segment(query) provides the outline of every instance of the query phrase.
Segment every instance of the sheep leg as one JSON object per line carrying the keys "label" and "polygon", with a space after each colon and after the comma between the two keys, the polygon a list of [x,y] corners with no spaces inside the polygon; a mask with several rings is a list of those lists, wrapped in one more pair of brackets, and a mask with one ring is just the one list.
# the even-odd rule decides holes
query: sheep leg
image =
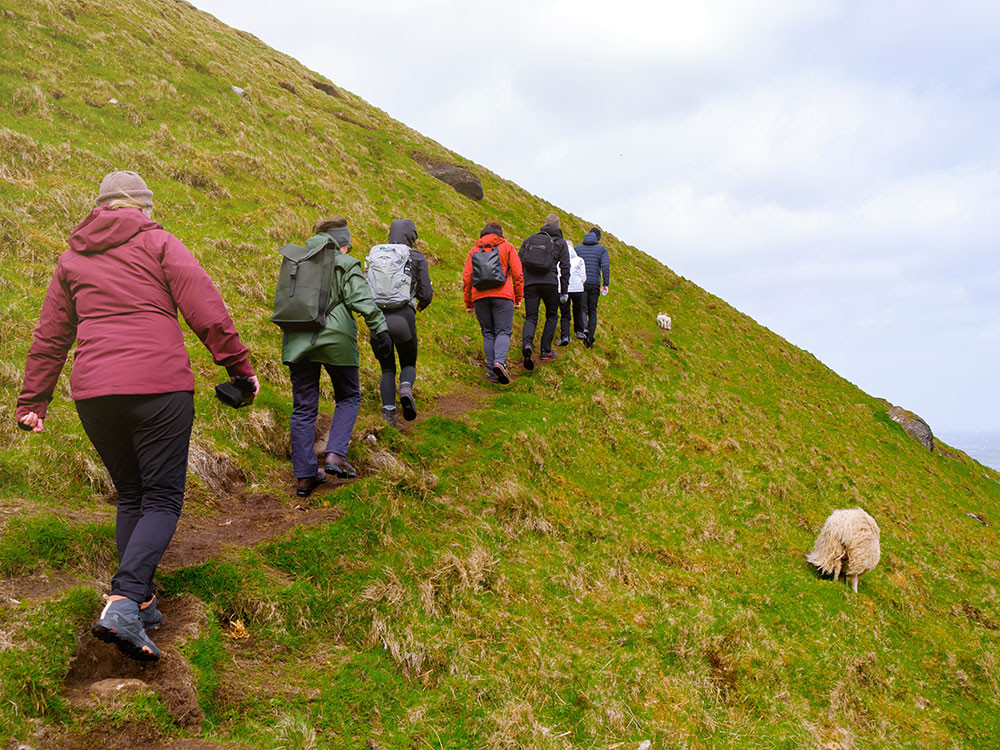
{"label": "sheep leg", "polygon": [[859,576],[857,574],[852,577],[852,585],[854,593],[857,593],[858,589],[858,578]]}
{"label": "sheep leg", "polygon": [[833,581],[838,582],[841,569],[841,561],[838,559],[834,564],[833,577]]}

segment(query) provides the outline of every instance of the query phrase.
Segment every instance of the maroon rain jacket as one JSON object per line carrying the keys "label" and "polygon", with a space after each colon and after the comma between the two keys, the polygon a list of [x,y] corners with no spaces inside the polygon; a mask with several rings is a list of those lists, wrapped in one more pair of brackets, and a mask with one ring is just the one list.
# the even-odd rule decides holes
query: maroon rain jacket
{"label": "maroon rain jacket", "polygon": [[47,293],[27,359],[24,384],[17,403],[17,418],[33,411],[44,418],[69,350],[77,342],[70,382],[73,400],[120,394],[152,394],[194,390],[194,379],[177,315],[178,309],[218,364],[225,366],[230,375],[254,376],[247,349],[240,340],[220,295],[205,271],[180,241],[136,208],[112,210],[103,206],[92,211],[69,238],[69,250],[61,255]]}

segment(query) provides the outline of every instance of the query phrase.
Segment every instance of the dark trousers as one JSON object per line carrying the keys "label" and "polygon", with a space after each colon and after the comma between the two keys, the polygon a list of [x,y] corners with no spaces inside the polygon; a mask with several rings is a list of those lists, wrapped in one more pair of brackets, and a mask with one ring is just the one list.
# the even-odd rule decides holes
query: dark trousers
{"label": "dark trousers", "polygon": [[153,595],[152,579],[161,558],[173,536],[183,503],[190,437],[194,414],[193,394],[189,391],[162,394],[105,396],[77,401],[76,406],[82,425],[110,474],[118,494],[116,526],[116,538],[119,566],[112,580],[111,595],[122,595],[141,604]]}
{"label": "dark trousers", "polygon": [[390,352],[384,359],[379,359],[382,373],[380,383],[380,393],[383,406],[395,406],[396,394],[395,376],[396,372],[396,357],[398,353],[400,372],[399,382],[412,384],[415,380],[417,354],[416,313],[410,304],[396,310],[384,311],[393,345],[394,352]]}
{"label": "dark trousers", "polygon": [[562,339],[570,339],[570,317],[572,313],[573,333],[582,333],[586,328],[582,310],[584,293],[582,292],[570,292],[566,303],[560,303],[560,331]]}
{"label": "dark trousers", "polygon": [[559,299],[558,287],[553,284],[532,284],[524,287],[525,318],[522,334],[522,347],[532,347],[538,322],[540,302],[544,302],[545,308],[545,320],[540,343],[540,352],[545,353],[551,351],[553,339],[558,322],[559,306]]}
{"label": "dark trousers", "polygon": [[514,305],[512,300],[506,298],[492,297],[479,298],[474,303],[474,308],[482,331],[484,352],[487,370],[491,370],[496,363],[506,364],[513,327]]}
{"label": "dark trousers", "polygon": [[316,436],[315,431],[319,405],[321,368],[326,370],[332,382],[336,402],[328,437],[326,452],[346,457],[354,425],[357,418],[361,402],[358,366],[337,366],[305,360],[289,364],[293,398],[293,408],[290,423],[291,447],[293,467],[296,478],[315,477],[319,469],[314,448]]}
{"label": "dark trousers", "polygon": [[597,309],[599,300],[601,295],[601,288],[599,285],[585,284],[583,295],[583,303],[587,325],[587,340],[589,344],[593,344],[598,321]]}

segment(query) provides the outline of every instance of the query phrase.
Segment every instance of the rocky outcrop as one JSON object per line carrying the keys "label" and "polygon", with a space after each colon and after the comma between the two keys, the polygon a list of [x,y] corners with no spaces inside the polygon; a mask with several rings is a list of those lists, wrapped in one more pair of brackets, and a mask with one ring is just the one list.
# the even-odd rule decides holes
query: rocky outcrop
{"label": "rocky outcrop", "polygon": [[928,424],[916,414],[899,406],[892,406],[888,411],[888,416],[894,421],[900,424],[906,433],[919,442],[930,451],[934,451],[934,436]]}
{"label": "rocky outcrop", "polygon": [[474,200],[479,201],[485,196],[480,178],[468,169],[421,153],[415,153],[410,156],[424,168],[427,173],[451,186],[459,193]]}

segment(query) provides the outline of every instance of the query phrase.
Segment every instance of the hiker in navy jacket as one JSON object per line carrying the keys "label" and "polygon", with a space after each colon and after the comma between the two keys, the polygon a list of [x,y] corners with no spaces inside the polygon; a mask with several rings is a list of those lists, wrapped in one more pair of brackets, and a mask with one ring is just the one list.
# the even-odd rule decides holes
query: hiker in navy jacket
{"label": "hiker in navy jacket", "polygon": [[587,332],[585,342],[587,349],[593,346],[597,324],[597,309],[600,296],[608,293],[610,281],[610,260],[607,248],[600,244],[601,230],[595,225],[584,237],[581,243],[575,249],[578,256],[584,260],[586,269],[586,280],[584,286],[584,314],[587,320]]}
{"label": "hiker in navy jacket", "polygon": [[[528,370],[534,369],[533,351],[534,337],[537,328],[540,302],[545,302],[545,320],[540,345],[540,359],[544,361],[555,359],[557,354],[551,349],[558,321],[559,305],[568,299],[568,291],[570,264],[568,249],[560,228],[559,218],[550,212],[538,233],[524,240],[518,254],[521,260],[524,276],[525,319],[522,332],[522,351],[524,367]],[[551,253],[545,270],[533,267],[530,261],[531,255],[529,248],[539,237],[550,245]]]}

